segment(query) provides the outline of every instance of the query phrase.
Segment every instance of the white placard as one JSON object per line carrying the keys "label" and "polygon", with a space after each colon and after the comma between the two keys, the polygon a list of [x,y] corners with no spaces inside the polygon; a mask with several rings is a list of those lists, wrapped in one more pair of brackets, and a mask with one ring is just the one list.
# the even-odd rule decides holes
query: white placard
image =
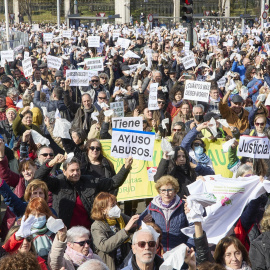
{"label": "white placard", "polygon": [[71,38],[72,34],[72,30],[63,30],[62,35],[64,38]]}
{"label": "white placard", "polygon": [[33,24],[32,26],[32,30],[35,31],[39,31],[39,24]]}
{"label": "white placard", "polygon": [[71,83],[70,86],[89,86],[89,72],[86,70],[66,70],[66,77],[67,79],[71,79]]}
{"label": "white placard", "polygon": [[240,139],[237,154],[239,156],[249,157],[253,158],[264,159],[269,159],[270,155],[270,143],[268,137],[255,137],[244,135],[239,137],[241,138]]}
{"label": "white placard", "polygon": [[22,62],[22,65],[25,78],[26,77],[28,77],[32,75],[33,71],[31,60],[31,58],[26,58],[28,59],[24,59]]}
{"label": "white placard", "polygon": [[110,109],[112,109],[113,110],[115,115],[117,116],[115,117],[124,117],[124,102],[122,101],[118,101],[120,102],[111,102],[110,105]]}
{"label": "white placard", "polygon": [[158,83],[153,83],[150,85],[150,89],[148,103],[148,109],[151,110],[159,110],[157,99]]}
{"label": "white placard", "polygon": [[139,131],[143,131],[143,118],[141,117],[115,117],[113,118],[112,119],[112,128],[115,129],[136,130]]}
{"label": "white placard", "polygon": [[47,58],[47,64],[48,68],[57,68],[55,69],[59,70],[62,64],[62,58],[59,58],[54,56],[48,55]]}
{"label": "white placard", "polygon": [[1,51],[1,62],[4,63],[5,63],[5,60],[7,60],[7,62],[13,62],[14,60],[14,51],[12,50],[8,50],[4,51]]}
{"label": "white placard", "polygon": [[217,37],[216,36],[212,36],[208,38],[210,39],[209,40],[210,46],[217,46]]}
{"label": "white placard", "polygon": [[184,51],[187,52],[190,50],[190,41],[185,41],[185,44]]}
{"label": "white placard", "polygon": [[151,132],[147,132],[131,130],[119,129],[112,129],[111,155],[116,158],[127,158],[131,156],[135,159],[147,161],[152,161],[153,157],[153,153],[155,138],[155,133]]}
{"label": "white placard", "polygon": [[196,64],[195,60],[194,55],[190,55],[186,56],[182,58],[182,62],[184,66],[184,67],[186,70],[194,66],[196,66]]}
{"label": "white placard", "polygon": [[44,32],[43,37],[44,42],[52,42],[53,37],[53,33],[45,33]]}
{"label": "white placard", "polygon": [[100,36],[88,36],[88,47],[94,47],[99,48],[100,46]]}
{"label": "white placard", "polygon": [[226,78],[223,76],[222,78],[217,81],[218,87],[220,88],[221,87],[225,87],[226,82]]}
{"label": "white placard", "polygon": [[24,51],[24,59],[29,58],[29,52],[28,51]]}
{"label": "white placard", "polygon": [[190,80],[186,80],[184,96],[184,99],[188,100],[192,100],[205,102],[209,102],[209,95],[211,84],[210,82],[194,81]]}
{"label": "white placard", "polygon": [[103,62],[103,58],[101,57],[97,57],[99,58],[89,58],[85,59],[85,63],[86,65],[89,69],[90,70],[103,71],[104,69]]}
{"label": "white placard", "polygon": [[265,106],[270,105],[270,96],[269,93],[265,102]]}
{"label": "white placard", "polygon": [[121,47],[125,49],[128,49],[130,42],[130,40],[129,39],[125,39],[123,38],[121,43]]}

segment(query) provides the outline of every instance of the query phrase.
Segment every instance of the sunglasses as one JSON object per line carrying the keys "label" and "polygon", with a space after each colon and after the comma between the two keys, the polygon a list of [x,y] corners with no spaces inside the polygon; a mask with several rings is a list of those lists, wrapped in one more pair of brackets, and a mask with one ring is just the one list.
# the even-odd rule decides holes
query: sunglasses
{"label": "sunglasses", "polygon": [[49,156],[52,157],[55,155],[52,153],[41,153],[43,154],[39,154],[45,157]]}
{"label": "sunglasses", "polygon": [[102,100],[106,100],[108,98],[104,97],[97,97]]}
{"label": "sunglasses", "polygon": [[97,84],[98,80],[91,80],[91,82],[95,83],[96,82]]}
{"label": "sunglasses", "polygon": [[145,248],[146,244],[148,244],[149,248],[153,248],[156,247],[156,242],[154,241],[144,242],[146,241],[140,241],[136,244],[141,248]]}
{"label": "sunglasses", "polygon": [[175,132],[181,131],[181,129],[173,129],[174,133]]}
{"label": "sunglasses", "polygon": [[102,79],[107,80],[107,78],[105,77],[99,77]]}
{"label": "sunglasses", "polygon": [[78,244],[82,247],[83,245],[84,247],[86,243],[90,246],[91,241],[89,238],[88,240],[77,242],[73,242],[77,244]]}
{"label": "sunglasses", "polygon": [[258,122],[254,124],[257,126],[264,126],[266,124],[264,123],[258,123]]}
{"label": "sunglasses", "polygon": [[92,146],[88,148],[92,151],[96,150],[97,151],[101,151],[101,148],[100,147],[96,147]]}
{"label": "sunglasses", "polygon": [[165,104],[165,102],[163,101],[158,101],[158,104]]}
{"label": "sunglasses", "polygon": [[29,243],[33,241],[33,237],[29,236],[25,238],[27,241],[28,243],[29,241]]}
{"label": "sunglasses", "polygon": [[194,143],[194,147],[203,146],[203,144],[201,143]]}

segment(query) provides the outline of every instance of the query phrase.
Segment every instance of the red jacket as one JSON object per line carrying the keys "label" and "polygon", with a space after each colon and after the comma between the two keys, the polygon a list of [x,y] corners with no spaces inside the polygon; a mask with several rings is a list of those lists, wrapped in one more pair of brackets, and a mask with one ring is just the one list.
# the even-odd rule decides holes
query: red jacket
{"label": "red jacket", "polygon": [[[10,97],[6,97],[6,104],[7,108],[13,108],[17,110],[17,112],[19,108],[17,107],[16,106],[13,101]],[[18,99],[18,100],[19,101],[21,98]]]}

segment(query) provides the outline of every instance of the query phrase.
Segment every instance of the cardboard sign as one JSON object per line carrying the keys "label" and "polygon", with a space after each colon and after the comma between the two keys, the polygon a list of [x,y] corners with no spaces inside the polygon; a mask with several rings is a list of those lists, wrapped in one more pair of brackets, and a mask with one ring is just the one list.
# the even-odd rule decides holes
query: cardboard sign
{"label": "cardboard sign", "polygon": [[194,55],[190,55],[186,56],[182,58],[182,62],[184,66],[184,67],[186,70],[194,66],[196,66],[196,64],[195,60]]}
{"label": "cardboard sign", "polygon": [[70,86],[89,86],[89,72],[86,70],[66,70],[66,77],[67,79],[71,79],[71,83]]}
{"label": "cardboard sign", "polygon": [[31,60],[31,58],[26,58],[28,59],[24,59],[22,62],[23,71],[26,78],[27,77],[28,77],[32,75],[33,71]]}
{"label": "cardboard sign", "polygon": [[59,70],[62,64],[62,58],[60,58],[48,55],[47,58],[47,64],[48,68],[57,68],[55,69]]}
{"label": "cardboard sign", "polygon": [[124,102],[122,101],[118,101],[120,102],[111,102],[110,105],[110,109],[112,109],[113,110],[115,115],[117,116],[115,117],[124,117]]}
{"label": "cardboard sign", "polygon": [[53,37],[53,33],[45,33],[44,32],[43,37],[44,42],[52,42]]}
{"label": "cardboard sign", "polygon": [[115,118],[117,117],[113,118],[112,119],[112,128],[118,129],[122,129],[133,130],[143,131],[143,118],[141,117],[121,117]]}
{"label": "cardboard sign", "polygon": [[253,158],[264,159],[269,159],[270,155],[270,143],[268,137],[255,137],[244,135],[239,137],[241,138],[240,139],[237,154],[239,156],[249,157]]}
{"label": "cardboard sign", "polygon": [[194,81],[190,80],[186,80],[184,96],[184,99],[189,100],[193,100],[197,101],[208,102],[209,100],[209,95],[211,84],[210,82]]}
{"label": "cardboard sign", "polygon": [[99,48],[100,46],[100,36],[88,36],[88,47],[94,47]]}
{"label": "cardboard sign", "polygon": [[148,103],[148,109],[151,110],[159,110],[158,104],[157,101],[158,84],[159,83],[153,83],[150,85],[150,89]]}
{"label": "cardboard sign", "polygon": [[153,157],[153,153],[155,140],[155,132],[148,132],[131,130],[119,129],[112,129],[112,137],[111,156],[118,158],[127,158],[131,156],[135,159],[147,161],[152,161]]}
{"label": "cardboard sign", "polygon": [[85,59],[85,63],[86,65],[89,69],[90,70],[103,71],[104,69],[103,62],[103,58],[101,57],[97,58],[89,58]]}

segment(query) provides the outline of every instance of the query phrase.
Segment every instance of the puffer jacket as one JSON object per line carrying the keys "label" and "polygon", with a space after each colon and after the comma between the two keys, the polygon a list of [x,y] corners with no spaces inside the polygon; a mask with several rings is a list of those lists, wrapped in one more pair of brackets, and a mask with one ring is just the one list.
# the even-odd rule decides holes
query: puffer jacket
{"label": "puffer jacket", "polygon": [[123,166],[121,169],[116,175],[111,178],[95,178],[91,175],[87,175],[81,176],[80,180],[73,184],[69,181],[66,178],[62,173],[56,177],[50,177],[49,175],[52,168],[47,166],[47,164],[44,164],[37,170],[34,177],[43,181],[47,184],[48,188],[53,194],[53,207],[58,215],[60,219],[62,219],[65,224],[69,229],[74,209],[76,203],[77,193],[78,193],[84,207],[88,214],[90,220],[90,215],[94,200],[97,194],[102,191],[108,192],[117,188],[123,184],[129,172],[130,171]]}

